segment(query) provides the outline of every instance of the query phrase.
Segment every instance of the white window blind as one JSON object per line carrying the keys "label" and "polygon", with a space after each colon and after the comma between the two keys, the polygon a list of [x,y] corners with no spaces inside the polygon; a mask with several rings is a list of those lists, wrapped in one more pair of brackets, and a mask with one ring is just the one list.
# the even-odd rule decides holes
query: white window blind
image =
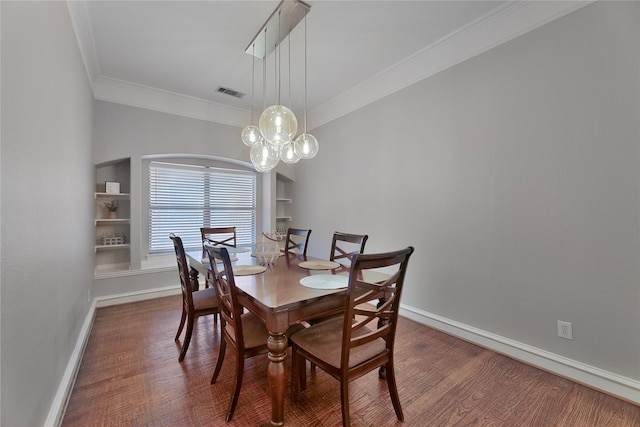
{"label": "white window blind", "polygon": [[149,162],[149,253],[171,253],[174,249],[168,234],[174,233],[182,238],[185,249],[201,248],[202,244],[200,231],[200,227],[219,227],[236,226],[237,244],[252,244],[256,231],[256,172],[158,162]]}

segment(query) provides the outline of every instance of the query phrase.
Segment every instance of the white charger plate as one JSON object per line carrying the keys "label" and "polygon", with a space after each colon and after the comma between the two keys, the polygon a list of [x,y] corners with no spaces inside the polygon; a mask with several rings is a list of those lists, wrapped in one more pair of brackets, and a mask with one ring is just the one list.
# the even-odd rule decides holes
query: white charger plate
{"label": "white charger plate", "polygon": [[253,275],[262,273],[267,270],[265,266],[257,265],[237,265],[233,267],[233,272],[235,276]]}
{"label": "white charger plate", "polygon": [[326,261],[320,260],[318,261],[304,261],[299,263],[299,267],[312,270],[331,270],[340,267],[339,263],[332,261]]}
{"label": "white charger plate", "polygon": [[316,289],[339,289],[348,287],[348,282],[349,278],[348,276],[325,274],[317,274],[309,276],[300,279],[300,284],[306,287]]}

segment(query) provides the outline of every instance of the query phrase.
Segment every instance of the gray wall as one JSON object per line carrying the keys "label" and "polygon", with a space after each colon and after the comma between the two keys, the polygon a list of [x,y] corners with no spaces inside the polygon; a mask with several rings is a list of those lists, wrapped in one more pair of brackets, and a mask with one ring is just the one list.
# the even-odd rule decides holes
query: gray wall
{"label": "gray wall", "polygon": [[[297,166],[293,211],[294,223],[313,228],[309,254],[320,256],[328,254],[332,232],[369,233],[368,252],[383,251],[411,245],[417,247],[408,272],[408,287],[402,299],[406,305],[636,380],[640,379],[640,208],[640,134],[639,130],[640,106],[640,3],[598,2],[313,131],[321,143],[318,156]],[[556,320],[573,322],[573,341],[558,339]]]}
{"label": "gray wall", "polygon": [[65,2],[5,2],[1,3],[2,66],[1,71],[2,102],[1,193],[1,361],[2,409],[0,425],[7,426],[43,426],[89,308],[88,299],[93,280],[93,176],[91,138],[92,116],[92,96]]}

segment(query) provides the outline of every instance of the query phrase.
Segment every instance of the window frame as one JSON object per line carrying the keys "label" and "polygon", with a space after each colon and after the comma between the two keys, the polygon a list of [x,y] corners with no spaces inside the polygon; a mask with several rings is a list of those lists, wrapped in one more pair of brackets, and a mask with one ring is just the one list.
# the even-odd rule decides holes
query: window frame
{"label": "window frame", "polygon": [[[231,173],[245,173],[254,176],[255,180],[253,230],[242,237],[238,236],[238,244],[254,244],[256,233],[260,226],[260,213],[262,178],[253,168],[233,160],[199,156],[200,157],[174,155],[176,156],[148,156],[143,159],[142,166],[142,172],[143,178],[142,182],[141,231],[143,258],[149,259],[168,255],[174,252],[171,245],[168,250],[152,250],[150,242],[150,199],[150,169],[153,163],[175,164],[179,168],[201,168],[212,169],[217,173],[227,171]],[[185,245],[185,249],[192,250],[201,247],[198,236],[198,245],[190,243]],[[200,236],[199,226],[193,232]],[[167,243],[171,244],[167,233]]]}

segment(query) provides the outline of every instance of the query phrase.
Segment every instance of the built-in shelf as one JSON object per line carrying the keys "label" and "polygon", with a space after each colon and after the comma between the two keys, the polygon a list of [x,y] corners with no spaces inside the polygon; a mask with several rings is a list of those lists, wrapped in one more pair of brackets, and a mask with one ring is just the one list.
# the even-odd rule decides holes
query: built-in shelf
{"label": "built-in shelf", "polygon": [[127,249],[131,246],[128,244],[116,244],[112,245],[96,245],[95,248],[96,251],[101,250],[112,250],[123,249]]}
{"label": "built-in shelf", "polygon": [[102,219],[95,219],[95,223],[96,225],[101,224],[106,224],[104,225],[113,224],[129,224],[130,220],[128,218],[124,219],[104,219],[100,218]]}
{"label": "built-in shelf", "polygon": [[288,223],[292,221],[291,211],[292,198],[290,198],[290,188],[289,190],[290,180],[277,173],[276,180],[276,213],[275,211],[276,227],[277,231],[284,234],[289,225]]}
{"label": "built-in shelf", "polygon": [[96,192],[95,194],[95,198],[104,198],[123,199],[129,199],[130,195],[129,193],[114,193]]}
{"label": "built-in shelf", "polygon": [[[95,228],[95,263],[94,276],[96,277],[101,274],[111,274],[122,271],[129,271],[131,262],[130,245],[131,232],[130,227],[131,206],[130,193],[130,159],[122,159],[102,164],[96,166],[96,184],[94,196],[95,208],[94,224]],[[114,218],[112,213],[107,211],[105,204],[112,200],[117,201],[119,206]],[[115,182],[119,184],[116,188],[120,188],[124,192],[118,193],[107,193],[107,182]]]}

